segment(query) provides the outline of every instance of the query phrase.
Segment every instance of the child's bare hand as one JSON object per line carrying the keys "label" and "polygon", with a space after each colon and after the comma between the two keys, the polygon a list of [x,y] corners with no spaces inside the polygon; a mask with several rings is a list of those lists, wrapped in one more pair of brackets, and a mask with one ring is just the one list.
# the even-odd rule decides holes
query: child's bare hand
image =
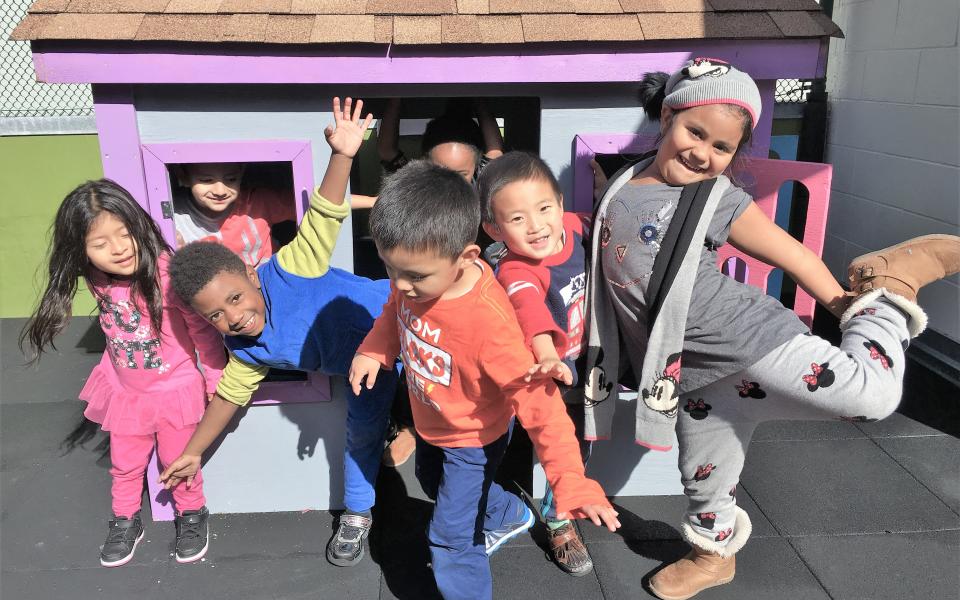
{"label": "child's bare hand", "polygon": [[358,99],[354,108],[352,98],[347,97],[344,102],[342,112],[339,97],[334,97],[333,102],[333,112],[335,124],[327,126],[324,132],[328,143],[335,154],[340,154],[349,158],[354,158],[364,139],[365,132],[369,127],[373,118],[373,114],[368,114],[364,120],[360,120],[364,101]]}
{"label": "child's bare hand", "polygon": [[[578,508],[597,526],[606,526],[612,533],[622,525],[617,518],[619,513],[609,505],[586,504]],[[563,520],[571,518],[570,513],[560,513],[556,516],[558,520]]]}
{"label": "child's bare hand", "polygon": [[528,371],[524,378],[524,382],[530,382],[533,378],[542,379],[553,378],[567,385],[572,385],[573,381],[572,373],[568,366],[559,359],[548,358],[532,366]]}
{"label": "child's bare hand", "polygon": [[195,476],[201,465],[201,456],[184,454],[175,460],[159,475],[158,482],[163,483],[166,489],[170,489],[178,484],[185,479],[187,488],[191,487]]}
{"label": "child's bare hand", "polygon": [[365,377],[366,381],[365,388],[372,389],[376,381],[377,376],[381,368],[380,363],[376,360],[361,354],[356,354],[352,362],[348,375],[349,381],[354,394],[359,396]]}

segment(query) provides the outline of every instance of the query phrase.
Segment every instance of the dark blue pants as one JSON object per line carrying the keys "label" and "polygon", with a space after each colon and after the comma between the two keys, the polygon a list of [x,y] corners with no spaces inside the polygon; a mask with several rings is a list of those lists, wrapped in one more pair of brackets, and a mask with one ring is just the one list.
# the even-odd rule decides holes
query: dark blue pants
{"label": "dark blue pants", "polygon": [[505,433],[501,438],[481,448],[442,448],[431,445],[417,438],[416,474],[426,494],[436,502],[428,532],[434,575],[439,590],[445,600],[487,600],[492,598],[492,578],[485,548],[484,533],[519,521],[524,513],[524,505],[518,496],[508,493],[492,480],[507,447],[509,436]]}
{"label": "dark blue pants", "polygon": [[380,370],[374,388],[368,391],[364,386],[359,395],[354,395],[347,382],[346,393],[348,404],[346,426],[346,442],[344,452],[344,504],[347,509],[357,512],[365,512],[375,505],[375,482],[379,471],[389,417],[397,385],[398,377],[395,371]]}

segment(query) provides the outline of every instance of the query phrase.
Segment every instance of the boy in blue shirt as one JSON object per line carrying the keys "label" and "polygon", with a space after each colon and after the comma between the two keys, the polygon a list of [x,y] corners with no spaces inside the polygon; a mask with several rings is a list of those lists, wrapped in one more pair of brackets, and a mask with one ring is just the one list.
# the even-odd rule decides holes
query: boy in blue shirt
{"label": "boy in blue shirt", "polygon": [[[224,335],[230,358],[214,397],[182,455],[165,469],[159,477],[168,488],[185,478],[189,486],[206,449],[217,438],[240,407],[246,405],[270,367],[314,371],[346,377],[354,353],[388,298],[388,281],[375,282],[329,266],[329,261],[342,221],[351,211],[344,198],[353,159],[373,116],[360,120],[363,101],[358,100],[351,116],[351,98],[347,98],[341,113],[339,98],[333,98],[335,124],[324,131],[333,151],[324,178],[315,192],[295,239],[255,270],[227,248],[215,242],[194,242],[175,254],[170,267],[172,285],[178,294]],[[327,549],[327,559],[337,566],[351,566],[363,558],[363,544],[372,524],[371,510],[375,499],[374,489],[389,413],[397,381],[396,372],[387,370],[382,384],[356,394],[347,389],[348,407],[346,445],[344,456],[344,512]]]}

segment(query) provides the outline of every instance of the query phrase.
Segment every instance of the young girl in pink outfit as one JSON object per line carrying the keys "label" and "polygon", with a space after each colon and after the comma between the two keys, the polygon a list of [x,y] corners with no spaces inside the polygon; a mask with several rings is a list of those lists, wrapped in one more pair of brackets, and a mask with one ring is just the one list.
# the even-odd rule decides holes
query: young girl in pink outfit
{"label": "young girl in pink outfit", "polygon": [[[21,347],[28,341],[36,361],[67,324],[80,275],[97,300],[100,324],[106,338],[106,350],[78,397],[88,403],[84,415],[110,433],[113,517],[100,557],[101,565],[111,567],[129,563],[144,532],[140,512],[144,475],[154,444],[158,447],[160,463],[168,463],[180,455],[203,414],[207,395],[214,392],[226,360],[220,335],[170,290],[167,271],[170,251],[155,223],[125,189],[108,179],[86,182],[68,194],[56,214],[49,264],[49,281],[38,307],[21,334]],[[208,546],[207,514],[200,473],[190,486],[180,485],[172,489],[176,509],[176,561],[183,563],[203,558]],[[204,371],[197,369],[197,352]]]}

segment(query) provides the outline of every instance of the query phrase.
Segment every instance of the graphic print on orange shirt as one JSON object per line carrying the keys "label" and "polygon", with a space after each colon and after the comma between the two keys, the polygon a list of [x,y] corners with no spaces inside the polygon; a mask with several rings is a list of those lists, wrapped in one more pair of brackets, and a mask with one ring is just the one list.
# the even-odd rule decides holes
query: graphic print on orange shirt
{"label": "graphic print on orange shirt", "polygon": [[441,331],[430,326],[428,322],[414,315],[403,306],[398,313],[398,327],[401,343],[401,358],[407,378],[409,391],[417,400],[439,412],[442,412],[441,406],[429,397],[437,384],[449,388],[452,378],[452,360],[450,354],[425,340],[423,336],[438,344],[440,340]]}

